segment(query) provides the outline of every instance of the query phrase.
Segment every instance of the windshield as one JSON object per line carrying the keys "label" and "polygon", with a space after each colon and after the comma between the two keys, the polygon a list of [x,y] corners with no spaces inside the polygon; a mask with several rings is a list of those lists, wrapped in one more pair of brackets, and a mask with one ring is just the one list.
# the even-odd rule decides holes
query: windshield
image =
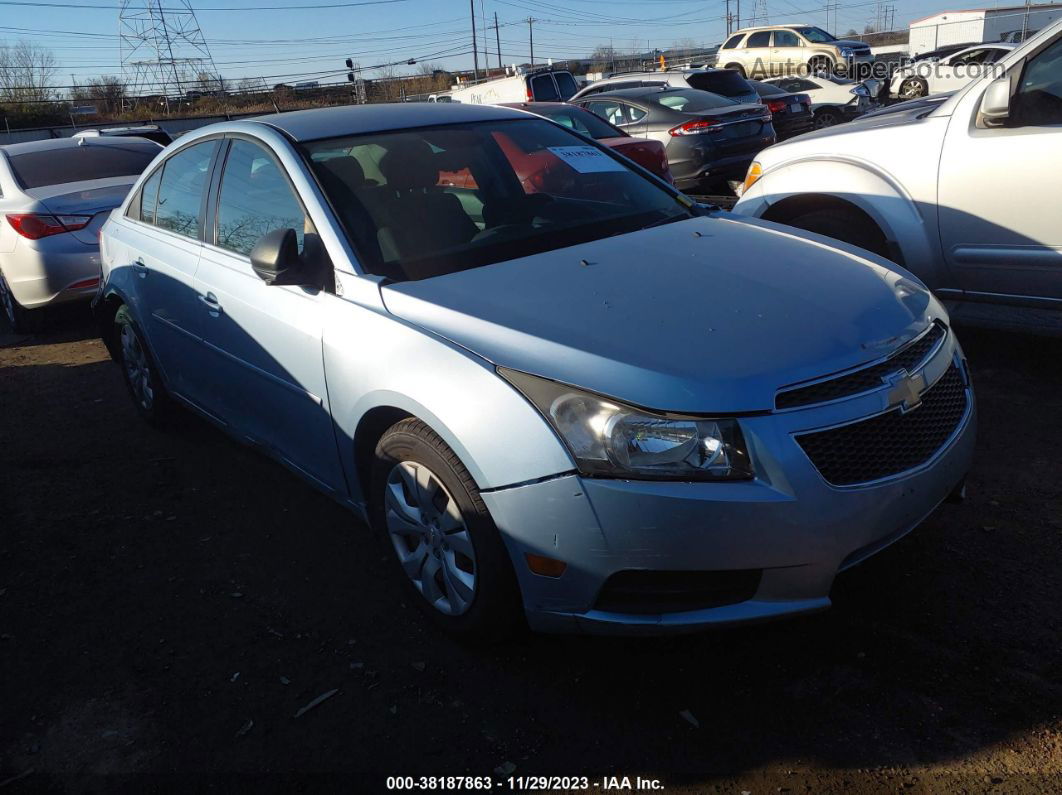
{"label": "windshield", "polygon": [[643,98],[674,110],[685,112],[695,112],[733,106],[739,104],[735,101],[706,91],[694,90],[668,90],[659,94]]}
{"label": "windshield", "polygon": [[590,112],[581,110],[575,106],[537,107],[531,106],[530,110],[555,122],[589,137],[596,139],[623,137],[627,135],[599,117]]}
{"label": "windshield", "polygon": [[126,176],[133,178],[140,174],[162,149],[156,144],[132,142],[124,143],[102,143],[97,139],[83,145],[47,149],[8,156],[16,180],[24,190],[59,184]]}
{"label": "windshield", "polygon": [[692,217],[674,194],[631,170],[622,158],[547,120],[531,119],[473,123],[335,138],[302,144],[366,271],[396,280],[415,280],[447,274],[634,231],[649,226]]}
{"label": "windshield", "polygon": [[817,27],[802,27],[795,30],[809,41],[815,43],[825,43],[838,40],[834,36]]}

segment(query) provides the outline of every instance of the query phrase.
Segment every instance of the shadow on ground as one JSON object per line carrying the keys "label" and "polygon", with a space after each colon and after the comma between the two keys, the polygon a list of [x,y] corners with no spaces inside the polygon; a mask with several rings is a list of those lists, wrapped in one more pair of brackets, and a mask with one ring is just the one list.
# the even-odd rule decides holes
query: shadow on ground
{"label": "shadow on ground", "polygon": [[[139,422],[114,368],[84,322],[25,343],[0,340],[0,425],[2,530],[0,534],[0,704],[0,781],[33,770],[11,787],[79,789],[95,775],[114,775],[106,787],[175,786],[228,774],[271,774],[232,782],[279,788],[283,776],[336,775],[328,781],[382,789],[385,775],[487,774],[510,762],[518,775],[652,775],[696,791],[711,782],[753,788],[839,789],[846,784],[993,787],[993,778],[1041,785],[1062,770],[1059,722],[1062,705],[1062,485],[1060,481],[1062,342],[976,331],[963,333],[980,402],[979,454],[965,505],[941,507],[916,533],[836,581],[831,612],[801,620],[678,638],[638,640],[523,637],[506,646],[475,650],[456,645],[427,626],[401,589],[385,544],[343,510],[281,469],[192,417],[165,434]],[[337,693],[296,719],[298,709],[333,689]]]}

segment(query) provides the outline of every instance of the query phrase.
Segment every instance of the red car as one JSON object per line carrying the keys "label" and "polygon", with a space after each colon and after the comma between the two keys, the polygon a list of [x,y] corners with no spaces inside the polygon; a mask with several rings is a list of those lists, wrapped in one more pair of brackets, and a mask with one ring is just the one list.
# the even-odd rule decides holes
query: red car
{"label": "red car", "polygon": [[591,112],[570,104],[555,102],[527,102],[523,103],[501,103],[508,107],[525,110],[553,121],[587,136],[617,151],[668,182],[673,183],[663,143],[653,140],[633,137]]}

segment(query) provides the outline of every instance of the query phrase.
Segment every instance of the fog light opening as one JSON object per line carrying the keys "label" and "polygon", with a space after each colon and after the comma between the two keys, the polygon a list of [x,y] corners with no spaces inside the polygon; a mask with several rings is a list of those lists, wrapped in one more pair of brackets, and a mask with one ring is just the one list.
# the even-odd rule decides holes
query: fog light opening
{"label": "fog light opening", "polygon": [[529,570],[533,573],[542,576],[554,578],[559,578],[565,571],[567,567],[567,563],[563,561],[536,554],[529,553],[525,553],[525,557]]}

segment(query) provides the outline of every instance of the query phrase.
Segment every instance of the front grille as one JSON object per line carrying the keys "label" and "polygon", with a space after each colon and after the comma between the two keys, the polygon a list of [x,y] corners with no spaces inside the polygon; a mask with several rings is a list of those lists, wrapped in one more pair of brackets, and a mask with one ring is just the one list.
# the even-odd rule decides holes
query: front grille
{"label": "front grille", "polygon": [[921,405],[904,413],[897,409],[865,420],[828,430],[804,434],[797,437],[797,441],[824,478],[833,485],[842,486],[874,481],[910,470],[928,461],[954,433],[966,412],[968,398],[964,381],[957,366],[953,363],[936,384],[923,394]]}
{"label": "front grille", "polygon": [[854,395],[881,387],[887,383],[884,377],[902,369],[913,373],[922,365],[946,334],[946,329],[941,323],[935,323],[930,330],[882,362],[832,379],[786,390],[778,393],[775,402],[777,409],[786,409],[826,402]]}
{"label": "front grille", "polygon": [[739,603],[752,598],[759,586],[762,569],[721,571],[661,571],[627,570],[610,575],[600,593],[594,609],[610,612],[633,614],[659,614],[690,611]]}

